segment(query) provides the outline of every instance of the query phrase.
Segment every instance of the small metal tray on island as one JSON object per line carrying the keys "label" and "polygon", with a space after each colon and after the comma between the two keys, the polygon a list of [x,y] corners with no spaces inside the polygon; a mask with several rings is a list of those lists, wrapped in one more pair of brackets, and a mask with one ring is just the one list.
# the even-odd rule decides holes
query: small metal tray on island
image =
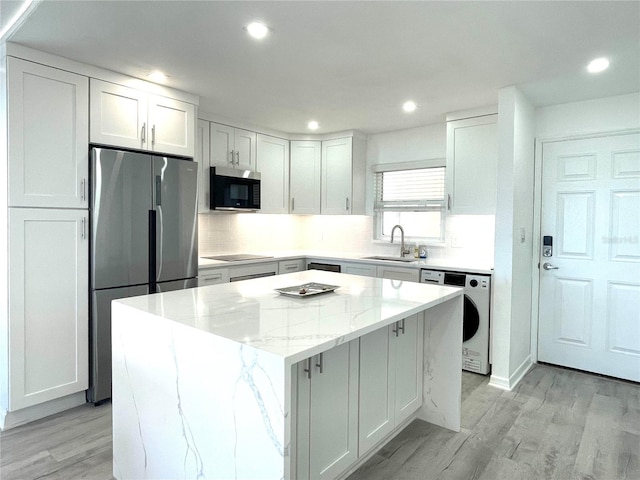
{"label": "small metal tray on island", "polygon": [[281,294],[296,297],[306,297],[331,292],[339,288],[339,286],[312,282],[289,287],[274,289]]}

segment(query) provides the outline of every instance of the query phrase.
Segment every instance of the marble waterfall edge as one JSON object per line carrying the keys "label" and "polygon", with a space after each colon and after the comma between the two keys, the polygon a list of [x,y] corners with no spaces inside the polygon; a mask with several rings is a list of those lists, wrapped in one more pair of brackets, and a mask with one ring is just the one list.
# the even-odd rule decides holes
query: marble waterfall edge
{"label": "marble waterfall edge", "polygon": [[285,393],[290,387],[290,369],[286,368],[281,357],[214,335],[208,334],[116,302],[113,306],[113,439],[114,476],[121,479],[183,478],[284,478],[289,452],[288,436],[289,408]]}

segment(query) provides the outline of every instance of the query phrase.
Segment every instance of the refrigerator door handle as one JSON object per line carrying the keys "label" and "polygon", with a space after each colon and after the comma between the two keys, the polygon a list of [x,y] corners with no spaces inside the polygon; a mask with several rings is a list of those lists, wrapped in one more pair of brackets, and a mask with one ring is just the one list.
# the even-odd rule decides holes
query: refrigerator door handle
{"label": "refrigerator door handle", "polygon": [[149,240],[149,262],[148,260],[149,270],[148,276],[149,284],[149,293],[156,293],[156,210],[148,210],[148,222],[149,230],[148,228]]}
{"label": "refrigerator door handle", "polygon": [[155,178],[155,205],[157,206],[161,206],[162,204],[161,196],[162,186],[162,179],[160,175],[156,175]]}

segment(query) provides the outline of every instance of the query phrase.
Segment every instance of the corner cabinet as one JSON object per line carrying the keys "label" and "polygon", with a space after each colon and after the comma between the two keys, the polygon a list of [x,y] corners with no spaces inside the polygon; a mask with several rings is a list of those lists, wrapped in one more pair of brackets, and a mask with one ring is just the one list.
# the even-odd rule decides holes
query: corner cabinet
{"label": "corner cabinet", "polygon": [[333,479],[337,477],[353,464],[358,459],[358,370],[359,340],[352,340],[299,363],[297,367],[297,408],[296,437],[297,441],[296,472],[292,477],[298,480],[317,479]]}
{"label": "corner cabinet", "polygon": [[195,148],[195,105],[178,100],[91,78],[90,87],[90,139],[92,143],[144,150],[180,156],[193,157]]}
{"label": "corner cabinet", "polygon": [[496,202],[496,182],[498,151],[498,139],[497,114],[493,114],[447,122],[447,153],[446,164],[447,186],[447,208],[450,214],[495,214]]}
{"label": "corner cabinet", "polygon": [[422,314],[418,314],[399,321],[386,328],[377,330],[360,338],[359,395],[359,456],[364,455],[419,409],[422,404],[423,354],[423,325]]}
{"label": "corner cabinet", "polygon": [[88,78],[61,70],[9,57],[8,62],[8,146],[9,206],[60,208],[88,208],[87,190],[88,174]]}
{"label": "corner cabinet", "polygon": [[261,177],[261,206],[260,213],[273,213],[278,214],[289,213],[289,141],[280,138],[259,134],[257,136],[257,163]]}
{"label": "corner cabinet", "polygon": [[320,214],[321,182],[321,173],[322,143],[319,141],[290,141],[290,213],[297,214]]}
{"label": "corner cabinet", "polygon": [[13,411],[86,390],[88,385],[88,212],[81,210],[11,208],[9,215],[9,283],[11,287],[9,297],[9,411]]}
{"label": "corner cabinet", "polygon": [[365,182],[364,178],[365,166],[364,143],[354,136],[332,140],[322,141],[322,148],[321,204],[321,213],[337,215],[354,214],[364,214],[364,188]]}

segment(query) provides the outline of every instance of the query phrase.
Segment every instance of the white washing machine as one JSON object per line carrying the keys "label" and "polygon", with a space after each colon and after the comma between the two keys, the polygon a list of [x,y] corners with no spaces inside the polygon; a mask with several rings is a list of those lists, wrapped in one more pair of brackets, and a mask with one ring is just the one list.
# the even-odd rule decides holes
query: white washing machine
{"label": "white washing machine", "polygon": [[489,353],[490,339],[490,313],[491,291],[491,276],[459,272],[428,270],[422,269],[420,279],[421,283],[431,283],[463,287],[464,291],[463,323],[462,365],[464,370],[482,374],[490,373]]}

